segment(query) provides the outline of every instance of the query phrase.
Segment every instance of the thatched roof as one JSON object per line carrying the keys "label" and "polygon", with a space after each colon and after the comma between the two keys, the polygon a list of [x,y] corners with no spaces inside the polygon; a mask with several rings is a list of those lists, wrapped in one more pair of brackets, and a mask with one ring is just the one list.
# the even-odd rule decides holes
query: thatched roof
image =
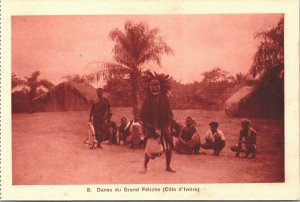
{"label": "thatched roof", "polygon": [[[266,93],[271,96],[279,99],[283,101],[284,99],[284,64],[282,63],[272,67],[271,69],[265,72],[258,83],[254,88],[254,89],[246,98],[245,96],[244,102],[247,102],[250,98],[256,99],[263,95],[266,95]],[[258,96],[260,96],[259,97],[255,97]]]}
{"label": "thatched roof", "polygon": [[263,75],[256,85],[252,87],[243,87],[225,102],[225,111],[227,115],[234,116],[254,117],[277,118],[283,118],[284,114],[284,64],[282,63],[274,66],[264,73]]}
{"label": "thatched roof", "polygon": [[253,89],[253,87],[249,86],[245,86],[247,87],[243,87],[240,89],[233,95],[229,98],[228,98],[226,102],[230,102],[228,103],[234,102],[238,102],[242,99],[244,98],[251,93],[252,93]]}
{"label": "thatched roof", "polygon": [[64,88],[68,88],[77,92],[80,96],[84,98],[88,101],[92,101],[97,99],[96,89],[92,86],[87,83],[81,82],[81,83],[69,81],[67,82],[63,82],[55,86],[54,88],[47,92],[33,99],[35,100],[32,101],[39,102],[48,99],[57,93],[60,89]]}
{"label": "thatched roof", "polygon": [[255,86],[253,91],[249,95],[242,99],[240,107],[240,116],[246,115],[254,117],[277,118],[283,118],[284,114],[284,63],[276,65],[271,68],[267,71],[265,73],[261,78],[257,85]]}
{"label": "thatched roof", "polygon": [[227,99],[224,105],[225,106],[225,110],[226,114],[230,115],[231,116],[237,115],[239,111],[240,102],[246,97],[250,95],[253,91],[253,87],[249,86],[248,86],[240,88],[236,93],[235,92],[232,96]]}

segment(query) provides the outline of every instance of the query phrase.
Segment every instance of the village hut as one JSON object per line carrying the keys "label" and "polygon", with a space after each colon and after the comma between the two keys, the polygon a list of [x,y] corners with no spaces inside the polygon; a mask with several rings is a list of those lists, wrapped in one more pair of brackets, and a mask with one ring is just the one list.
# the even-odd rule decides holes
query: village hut
{"label": "village hut", "polygon": [[63,82],[59,84],[49,91],[37,97],[33,101],[34,111],[44,112],[59,111],[83,111],[88,109],[92,101],[97,99],[96,89],[92,86],[84,82],[75,82],[69,81],[67,82]]}
{"label": "village hut", "polygon": [[[249,88],[243,88],[227,100],[225,106],[225,113],[231,116],[248,117],[254,117],[271,118],[280,119],[284,117],[284,63],[274,66],[267,71],[266,71],[258,82],[253,88],[252,90]],[[234,100],[237,105],[230,108],[232,105],[232,100]]]}
{"label": "village hut", "polygon": [[225,105],[225,111],[227,115],[232,116],[236,116],[239,114],[240,106],[242,99],[243,99],[247,96],[248,96],[252,93],[253,89],[253,87],[251,86],[247,86],[239,89],[239,90],[226,100]]}

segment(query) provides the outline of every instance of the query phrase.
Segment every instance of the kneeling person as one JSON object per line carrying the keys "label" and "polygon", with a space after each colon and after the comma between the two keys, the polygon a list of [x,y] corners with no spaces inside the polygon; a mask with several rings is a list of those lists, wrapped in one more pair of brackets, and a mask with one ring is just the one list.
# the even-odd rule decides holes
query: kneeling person
{"label": "kneeling person", "polygon": [[218,129],[219,123],[214,121],[209,124],[210,126],[210,130],[207,131],[205,139],[205,143],[200,146],[205,149],[213,149],[214,151],[213,155],[219,156],[221,151],[222,151],[225,146],[225,137],[222,131]]}
{"label": "kneeling person", "polygon": [[106,134],[105,140],[107,139],[109,140],[109,144],[116,144],[117,142],[117,126],[115,122],[113,121],[112,120],[112,115],[113,115],[110,111],[107,116],[107,118],[105,122],[105,136]]}
{"label": "kneeling person", "polygon": [[129,133],[130,133],[127,139],[126,143],[130,144],[130,148],[134,149],[138,149],[143,147],[143,141],[144,137],[143,128],[143,123],[140,119],[140,116],[137,114],[134,115],[134,120],[132,120],[127,124],[130,126],[126,126],[129,128]]}
{"label": "kneeling person", "polygon": [[128,125],[127,120],[125,117],[122,117],[121,120],[121,124],[118,129],[118,143],[119,145],[121,141],[123,141],[125,145],[127,143],[127,139],[130,134],[130,131],[129,130],[131,125]]}

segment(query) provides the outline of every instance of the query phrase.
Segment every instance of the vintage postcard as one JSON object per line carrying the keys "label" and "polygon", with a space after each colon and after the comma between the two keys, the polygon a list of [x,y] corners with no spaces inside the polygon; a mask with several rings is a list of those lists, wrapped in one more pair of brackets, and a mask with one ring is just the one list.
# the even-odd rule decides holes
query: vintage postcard
{"label": "vintage postcard", "polygon": [[4,200],[72,200],[192,199],[196,200],[247,199],[295,200],[300,198],[299,182],[299,1],[295,0],[250,0],[207,1],[181,0],[170,1],[164,0],[152,1],[122,0],[69,0],[11,0],[1,2],[1,149],[0,197]]}

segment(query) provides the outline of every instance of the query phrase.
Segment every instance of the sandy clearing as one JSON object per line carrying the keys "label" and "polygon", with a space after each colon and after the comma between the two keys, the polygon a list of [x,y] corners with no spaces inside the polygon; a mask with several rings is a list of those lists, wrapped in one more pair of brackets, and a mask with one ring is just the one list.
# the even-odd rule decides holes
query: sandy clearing
{"label": "sandy clearing", "polygon": [[[58,112],[26,114],[13,114],[12,120],[13,128],[12,148],[13,162],[13,184],[22,185],[95,184],[137,184],[216,183],[261,182],[284,182],[284,147],[283,122],[278,120],[252,119],[259,135],[258,140],[258,152],[257,159],[251,159],[235,158],[229,147],[237,142],[240,118],[229,118],[221,111],[189,110],[174,110],[175,119],[183,123],[186,116],[190,115],[196,120],[203,140],[205,132],[208,128],[207,123],[213,119],[220,122],[220,129],[226,134],[226,146],[220,157],[213,156],[211,151],[206,151],[202,150],[201,155],[180,155],[173,152],[172,166],[178,172],[174,174],[165,172],[165,156],[160,157],[149,163],[149,172],[143,175],[138,172],[142,169],[144,152],[142,149],[134,150],[130,149],[125,145],[113,145],[103,144],[104,149],[90,150],[83,144],[87,131],[87,112]],[[119,125],[120,116],[130,113],[131,108],[113,108],[114,118]]]}

